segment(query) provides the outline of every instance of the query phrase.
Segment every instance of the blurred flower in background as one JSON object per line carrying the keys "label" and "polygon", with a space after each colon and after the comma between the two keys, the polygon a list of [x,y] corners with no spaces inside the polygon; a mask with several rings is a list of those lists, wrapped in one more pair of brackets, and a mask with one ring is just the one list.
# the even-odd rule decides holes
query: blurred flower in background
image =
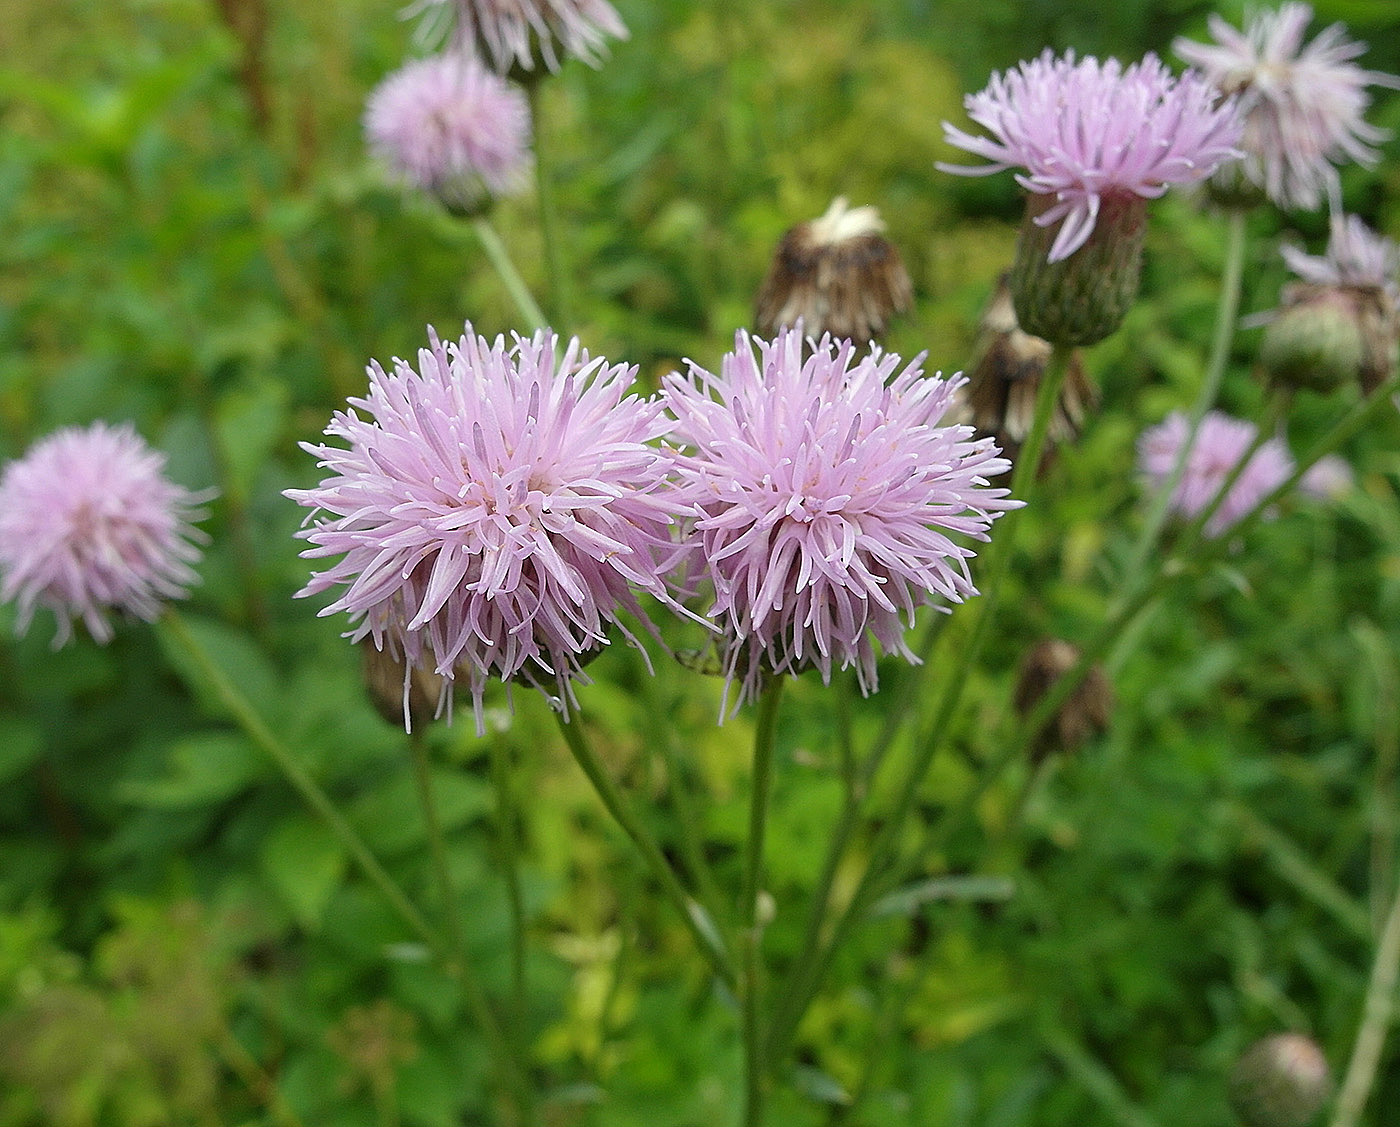
{"label": "blurred flower in background", "polygon": [[1400,87],[1400,78],[1360,68],[1352,60],[1365,52],[1365,44],[1348,39],[1344,25],[1332,23],[1305,46],[1303,38],[1314,13],[1305,3],[1286,3],[1275,11],[1256,14],[1241,31],[1214,14],[1207,24],[1215,42],[1203,44],[1181,37],[1174,42],[1174,53],[1204,74],[1217,90],[1237,99],[1245,127],[1240,144],[1245,160],[1216,184],[1225,202],[1251,203],[1232,172],[1242,170],[1247,180],[1281,208],[1316,209],[1327,198],[1336,208],[1340,182],[1335,165],[1348,160],[1370,166],[1379,156],[1374,147],[1390,135],[1363,120],[1369,104],[1368,85]]}
{"label": "blurred flower in background", "polygon": [[628,39],[628,30],[613,6],[604,0],[420,0],[405,11],[409,17],[423,15],[426,38],[440,42],[449,26],[455,26],[455,38],[460,46],[481,54],[499,74],[531,72],[535,69],[536,53],[550,71],[558,70],[564,57],[574,56],[596,67],[609,38]]}
{"label": "blurred flower in background", "polygon": [[[1252,423],[1211,410],[1203,418],[1171,500],[1171,510],[1188,519],[1198,516],[1212,504],[1228,477],[1254,445],[1259,431]],[[1269,437],[1255,451],[1202,531],[1209,537],[1219,536],[1255,510],[1269,493],[1285,482],[1293,472],[1294,462],[1282,440]],[[1145,431],[1138,439],[1139,469],[1154,488],[1163,488],[1190,433],[1190,423],[1184,412],[1173,412],[1164,422]]]}
{"label": "blurred flower in background", "polygon": [[438,197],[450,210],[470,214],[494,197],[515,193],[526,187],[531,163],[529,110],[524,94],[470,56],[450,53],[410,62],[381,82],[369,96],[363,121],[370,150],[408,184]]}
{"label": "blurred flower in background", "polygon": [[708,614],[724,628],[724,673],[741,684],[740,701],[755,697],[766,673],[796,673],[815,666],[828,681],[833,668],[854,666],[863,692],[877,688],[875,640],[885,652],[916,660],[903,639],[918,607],[939,598],[957,603],[977,593],[966,568],[974,549],[953,539],[986,540],[993,519],[1019,504],[988,481],[1010,468],[989,438],[974,439],[971,427],[941,424],[953,400],[954,382],[924,377],[919,356],[898,372],[900,356],[874,350],[857,359],[854,344],[825,337],[814,343],[792,328],[765,342],[740,331],[717,376],[691,363],[688,374],[671,373],[662,393],[678,420],[677,434],[690,448],[676,458],[681,486],[698,511],[692,539],[715,595]]}
{"label": "blurred flower in background", "polygon": [[875,207],[850,208],[845,197],[837,197],[821,217],[795,226],[784,234],[756,300],[755,328],[760,337],[771,337],[784,327],[800,325],[813,338],[826,334],[864,346],[881,337],[893,315],[909,310],[913,301],[912,284],[897,249],[884,236],[885,225]]}
{"label": "blurred flower in background", "polygon": [[320,614],[349,613],[354,641],[369,639],[403,661],[406,723],[413,669],[430,668],[451,687],[460,678],[470,689],[479,733],[484,730],[482,695],[490,678],[523,681],[557,697],[556,705],[567,712],[584,664],[601,650],[624,609],[645,621],[632,589],[644,590],[670,603],[663,576],[677,555],[671,528],[686,508],[678,493],[667,488],[671,458],[650,444],[672,427],[660,404],[630,395],[636,369],[588,356],[574,339],[561,352],[555,333],[490,342],[468,327],[459,342],[444,345],[433,332],[415,367],[398,359],[390,373],[373,363],[368,394],[334,416],[325,433],[346,440],[349,448],[303,445],[331,473],[315,488],[287,490],[287,496],[315,511],[300,536],[311,542],[305,558],[342,557],[307,583],[302,596],[345,588]]}
{"label": "blurred flower in background", "polygon": [[53,645],[60,646],[70,638],[72,621],[81,619],[94,639],[103,644],[114,636],[107,612],[113,610],[153,622],[165,600],[182,597],[197,578],[191,566],[201,554],[192,542],[203,538],[191,523],[205,515],[197,509],[209,496],[192,493],[165,478],[165,456],[149,448],[130,426],[97,422],[86,428],[65,428],[35,443],[24,456],[8,464],[0,478],[0,598],[17,601],[19,633],[26,632],[36,606],[52,608],[59,626]]}

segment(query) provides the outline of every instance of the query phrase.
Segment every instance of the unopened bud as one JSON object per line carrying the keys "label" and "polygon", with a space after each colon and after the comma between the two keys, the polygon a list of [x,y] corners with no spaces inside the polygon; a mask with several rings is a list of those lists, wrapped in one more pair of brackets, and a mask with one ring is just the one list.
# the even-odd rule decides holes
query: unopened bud
{"label": "unopened bud", "polygon": [[874,207],[849,208],[845,198],[838,197],[820,218],[794,226],[782,238],[756,300],[755,328],[758,336],[771,337],[782,327],[795,325],[800,320],[807,335],[850,339],[860,348],[881,336],[893,316],[912,307],[912,286],[898,251],[883,235],[885,224]]}
{"label": "unopened bud", "polygon": [[1284,288],[1281,307],[1267,326],[1260,350],[1260,364],[1268,379],[1278,386],[1327,393],[1360,379],[1367,360],[1367,346],[1363,334],[1363,297],[1357,288],[1295,282]]}
{"label": "unopened bud", "polygon": [[1137,296],[1146,226],[1146,200],[1134,194],[1105,196],[1089,240],[1067,257],[1052,263],[1048,257],[1060,228],[1059,222],[1042,228],[1033,221],[1056,201],[1052,195],[1030,194],[1020,233],[1010,282],[1018,323],[1027,332],[1061,346],[1085,346],[1097,343],[1117,330]]}
{"label": "unopened bud", "polygon": [[1245,1127],[1309,1127],[1331,1095],[1332,1085],[1327,1061],[1314,1041],[1302,1034],[1285,1033],[1272,1035],[1254,1043],[1243,1055],[1232,1070],[1229,1081],[1229,1095],[1231,1106]]}
{"label": "unopened bud", "polygon": [[[1092,665],[1080,683],[1035,737],[1030,747],[1031,759],[1037,763],[1055,752],[1070,753],[1078,750],[1094,735],[1107,730],[1114,702],[1112,688],[1101,666]],[[1082,652],[1071,643],[1058,639],[1044,639],[1029,651],[1021,662],[1012,703],[1024,718],[1079,661]]]}

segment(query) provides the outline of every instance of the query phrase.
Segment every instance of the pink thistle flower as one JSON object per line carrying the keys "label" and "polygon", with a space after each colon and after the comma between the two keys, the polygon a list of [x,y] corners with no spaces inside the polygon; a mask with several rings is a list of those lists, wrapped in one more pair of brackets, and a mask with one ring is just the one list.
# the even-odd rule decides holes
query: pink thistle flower
{"label": "pink thistle flower", "polygon": [[966,563],[975,553],[953,536],[985,541],[993,519],[1020,504],[987,480],[1009,469],[991,439],[974,440],[971,426],[940,426],[960,382],[924,377],[919,356],[895,376],[901,357],[874,349],[857,359],[851,341],[805,340],[799,327],[782,330],[770,343],[739,333],[717,376],[690,362],[688,374],[671,373],[662,389],[689,450],[677,456],[678,477],[697,514],[690,540],[715,593],[708,615],[723,625],[724,666],[729,682],[741,682],[740,702],[758,694],[765,671],[794,674],[814,665],[828,681],[834,665],[855,666],[863,692],[878,686],[873,637],[886,652],[917,660],[903,639],[918,607],[939,597],[956,603],[976,594]]}
{"label": "pink thistle flower", "polygon": [[1333,214],[1330,237],[1325,256],[1312,256],[1291,245],[1282,247],[1281,252],[1289,268],[1305,282],[1327,286],[1353,287],[1381,292],[1393,303],[1400,302],[1400,248],[1391,240],[1371,230],[1359,217]]}
{"label": "pink thistle flower", "polygon": [[588,356],[573,339],[560,355],[557,335],[542,330],[531,339],[486,341],[468,325],[459,342],[443,344],[432,329],[415,366],[396,358],[391,373],[372,362],[368,394],[334,416],[325,434],[346,440],[348,447],[302,444],[330,474],[315,488],[287,490],[286,496],[316,511],[299,535],[310,542],[305,558],[341,557],[310,580],[299,596],[345,588],[320,615],[348,612],[354,628],[346,635],[404,655],[406,681],[415,667],[429,667],[446,680],[447,706],[455,679],[465,679],[472,697],[478,733],[485,731],[481,697],[490,678],[557,688],[560,708],[567,712],[584,664],[609,642],[608,631],[624,608],[649,626],[633,592],[641,589],[671,604],[662,576],[678,555],[670,530],[686,507],[669,485],[670,456],[649,444],[672,428],[660,405],[629,394],[637,369]]}
{"label": "pink thistle flower", "polygon": [[991,163],[976,168],[939,163],[940,171],[981,176],[1017,166],[1026,169],[1016,180],[1031,194],[1054,198],[1034,219],[1039,227],[1061,224],[1048,258],[1053,263],[1069,257],[1089,239],[1105,201],[1133,196],[1145,199],[1160,197],[1171,184],[1198,182],[1211,174],[1222,162],[1238,157],[1239,124],[1232,102],[1220,103],[1216,92],[1194,72],[1175,78],[1153,54],[1125,68],[1116,60],[1076,59],[1072,51],[1057,60],[1048,49],[1038,58],[993,76],[985,90],[964,98],[968,116],[991,136],[974,136],[944,122],[945,140]]}
{"label": "pink thistle flower", "polygon": [[387,78],[370,94],[363,121],[371,151],[411,185],[436,195],[448,206],[468,211],[488,196],[508,195],[524,188],[531,159],[529,110],[523,93],[468,55],[446,54],[410,62]]}
{"label": "pink thistle flower", "polygon": [[608,38],[627,39],[629,31],[608,0],[422,0],[409,8],[409,15],[426,12],[434,26],[441,22],[432,17],[449,3],[455,11],[459,42],[487,53],[495,70],[504,74],[517,67],[527,72],[534,70],[536,47],[549,71],[558,71],[563,56],[574,56],[596,67]]}
{"label": "pink thistle flower", "polygon": [[1356,485],[1355,476],[1348,462],[1339,455],[1331,454],[1321,458],[1303,473],[1298,483],[1299,493],[1313,499],[1323,501],[1334,501],[1346,496]]}
{"label": "pink thistle flower", "polygon": [[1348,159],[1369,166],[1379,156],[1373,147],[1389,135],[1363,119],[1370,100],[1365,88],[1371,85],[1396,87],[1400,82],[1393,76],[1362,69],[1352,61],[1367,49],[1364,44],[1348,39],[1343,24],[1331,24],[1305,46],[1302,39],[1314,13],[1305,3],[1285,3],[1276,11],[1259,14],[1240,31],[1215,14],[1207,24],[1215,42],[1204,44],[1180,37],[1174,44],[1175,54],[1201,71],[1219,91],[1237,98],[1245,126],[1241,146],[1245,153],[1243,168],[1247,177],[1281,208],[1315,209],[1326,196],[1334,201],[1340,188],[1335,164]]}
{"label": "pink thistle flower", "polygon": [[[1212,410],[1203,417],[1170,504],[1171,510],[1190,520],[1211,506],[1226,479],[1255,443],[1259,430],[1251,423]],[[1202,531],[1209,537],[1217,537],[1254,511],[1266,497],[1291,476],[1295,464],[1283,441],[1272,437],[1260,445]],[[1152,487],[1162,487],[1170,476],[1181,449],[1191,433],[1188,417],[1179,411],[1141,434],[1138,444],[1139,468]]]}
{"label": "pink thistle flower", "polygon": [[163,600],[183,597],[197,577],[191,567],[201,554],[191,541],[203,538],[191,523],[205,515],[196,507],[209,496],[189,492],[164,477],[165,456],[149,448],[128,423],[113,427],[99,421],[86,428],[64,428],[35,443],[24,456],[8,464],[0,477],[0,599],[18,601],[18,632],[26,632],[37,604],[50,608],[57,618],[56,649],[72,636],[72,622],[81,619],[96,642],[107,643],[115,634],[106,612],[113,609],[149,622],[158,617]]}

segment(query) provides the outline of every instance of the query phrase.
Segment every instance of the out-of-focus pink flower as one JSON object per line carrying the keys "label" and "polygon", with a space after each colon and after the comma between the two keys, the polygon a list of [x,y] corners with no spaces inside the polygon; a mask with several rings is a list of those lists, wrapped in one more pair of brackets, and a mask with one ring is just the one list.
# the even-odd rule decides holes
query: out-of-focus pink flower
{"label": "out-of-focus pink flower", "polygon": [[1232,102],[1221,102],[1213,88],[1192,71],[1175,78],[1153,54],[1125,68],[1116,60],[1076,59],[1072,51],[1057,59],[1050,51],[1007,72],[993,75],[986,90],[964,98],[969,117],[989,134],[977,137],[944,122],[945,140],[991,163],[976,167],[938,164],[943,171],[980,176],[1019,166],[1026,171],[1016,179],[1028,192],[1054,199],[1034,220],[1041,228],[1061,224],[1048,258],[1052,263],[1069,257],[1089,239],[1105,200],[1130,196],[1157,198],[1172,184],[1199,182],[1223,162],[1237,157],[1240,125]]}
{"label": "out-of-focus pink flower", "polygon": [[1400,86],[1396,77],[1363,69],[1353,62],[1367,47],[1348,38],[1343,24],[1331,24],[1305,45],[1303,39],[1314,12],[1306,3],[1285,3],[1275,11],[1259,13],[1240,31],[1215,14],[1207,24],[1215,42],[1204,44],[1180,37],[1174,44],[1175,54],[1204,73],[1217,90],[1237,98],[1244,123],[1244,173],[1280,207],[1314,209],[1330,196],[1335,204],[1338,187],[1337,163],[1350,160],[1369,165],[1378,157],[1374,147],[1389,135],[1363,120],[1370,101],[1367,86]]}
{"label": "out-of-focus pink flower", "polygon": [[430,667],[448,683],[464,679],[472,696],[478,731],[483,731],[482,695],[489,679],[521,680],[556,695],[566,712],[583,667],[605,644],[624,609],[646,622],[633,592],[641,589],[669,602],[663,576],[677,554],[671,531],[686,505],[668,485],[671,456],[650,444],[672,428],[660,404],[629,394],[637,369],[588,356],[574,339],[561,353],[554,333],[491,342],[468,327],[458,343],[443,344],[432,330],[415,366],[397,358],[390,373],[372,363],[368,395],[334,417],[325,432],[349,446],[303,445],[331,473],[315,488],[287,490],[287,496],[316,512],[300,535],[312,544],[303,556],[340,559],[312,577],[300,595],[345,588],[320,614],[349,613],[354,641],[369,637],[405,660],[406,669]]}
{"label": "out-of-focus pink flower", "polygon": [[691,539],[715,596],[708,613],[723,628],[724,666],[730,682],[741,682],[740,700],[754,698],[766,672],[795,673],[814,666],[829,680],[833,666],[855,666],[863,692],[877,685],[875,640],[885,652],[916,660],[903,639],[918,606],[940,599],[958,603],[976,593],[966,565],[975,552],[965,541],[986,540],[993,519],[1020,504],[987,481],[1010,468],[990,439],[974,440],[971,426],[941,425],[958,383],[923,376],[920,356],[898,372],[901,357],[874,349],[859,356],[850,341],[805,341],[799,326],[781,331],[770,343],[739,333],[717,376],[694,365],[666,378],[662,394],[679,421],[677,434],[688,446],[676,459],[681,487],[698,511]]}
{"label": "out-of-focus pink flower", "polygon": [[[1171,509],[1189,520],[1210,507],[1228,477],[1254,444],[1259,430],[1251,423],[1212,410],[1203,418],[1170,503]],[[1294,462],[1282,440],[1269,437],[1257,449],[1203,529],[1206,536],[1217,537],[1257,508],[1264,499],[1293,473]],[[1190,433],[1190,422],[1183,412],[1174,412],[1162,423],[1143,432],[1138,443],[1139,468],[1152,486],[1164,486]]]}
{"label": "out-of-focus pink flower", "polygon": [[524,188],[531,159],[529,110],[523,93],[470,56],[451,53],[410,62],[387,78],[370,94],[365,113],[365,128],[371,151],[410,184],[440,197],[447,205],[469,209],[487,196],[503,196]]}
{"label": "out-of-focus pink flower", "polygon": [[1355,475],[1346,460],[1337,454],[1323,456],[1304,473],[1298,483],[1299,492],[1316,500],[1333,501],[1345,496],[1355,485]]}
{"label": "out-of-focus pink flower", "polygon": [[608,0],[421,0],[409,8],[408,15],[423,13],[435,28],[446,22],[439,15],[449,8],[455,20],[457,42],[470,49],[484,51],[495,70],[504,75],[516,67],[527,72],[535,68],[536,52],[549,70],[558,70],[564,56],[574,56],[596,67],[609,38],[626,39],[629,31]]}
{"label": "out-of-focus pink flower", "polygon": [[1360,217],[1337,214],[1332,217],[1330,237],[1325,256],[1312,256],[1295,247],[1285,245],[1281,252],[1290,269],[1305,282],[1321,285],[1355,287],[1380,291],[1393,303],[1400,302],[1400,248],[1392,240],[1372,231]]}
{"label": "out-of-focus pink flower", "polygon": [[191,522],[203,515],[196,508],[205,498],[170,482],[164,475],[165,456],[149,448],[130,425],[110,426],[99,421],[86,428],[65,428],[39,441],[24,456],[8,464],[0,478],[0,599],[17,601],[19,632],[26,631],[37,605],[52,608],[58,623],[55,648],[70,639],[72,621],[81,619],[94,639],[103,644],[114,636],[107,612],[112,609],[152,622],[166,600],[182,597],[197,578],[191,567],[201,554],[191,541],[200,537]]}

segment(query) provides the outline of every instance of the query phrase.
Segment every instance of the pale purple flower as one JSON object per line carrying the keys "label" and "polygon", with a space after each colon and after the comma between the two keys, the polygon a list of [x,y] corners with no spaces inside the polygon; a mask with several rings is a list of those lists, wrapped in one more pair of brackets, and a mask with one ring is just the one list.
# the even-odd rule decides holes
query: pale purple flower
{"label": "pale purple flower", "polygon": [[1299,479],[1298,488],[1300,493],[1315,500],[1332,501],[1343,497],[1355,487],[1355,476],[1348,462],[1339,455],[1331,454],[1323,457],[1313,464]]}
{"label": "pale purple flower", "polygon": [[945,140],[991,163],[976,167],[938,164],[942,171],[973,175],[990,174],[1016,166],[1026,170],[1015,178],[1027,191],[1055,199],[1034,221],[1044,228],[1063,221],[1048,258],[1054,263],[1074,253],[1090,237],[1105,198],[1119,196],[1160,197],[1171,184],[1198,182],[1211,174],[1224,161],[1236,158],[1240,127],[1232,102],[1221,103],[1213,88],[1191,71],[1177,79],[1153,54],[1124,68],[1117,60],[1077,59],[1072,51],[1056,59],[1048,49],[1040,57],[993,76],[985,90],[964,98],[968,116],[990,135],[974,136],[944,122]]}
{"label": "pale purple flower", "polygon": [[1350,40],[1342,23],[1330,25],[1305,46],[1303,39],[1314,12],[1306,3],[1285,3],[1275,11],[1259,13],[1240,31],[1215,14],[1207,24],[1215,42],[1204,44],[1180,37],[1174,44],[1175,54],[1204,73],[1217,90],[1237,98],[1244,121],[1244,173],[1280,207],[1312,209],[1338,194],[1338,175],[1334,165],[1347,159],[1370,166],[1378,156],[1373,146],[1387,139],[1388,133],[1365,122],[1364,114],[1369,104],[1368,85],[1400,85],[1394,76],[1363,69],[1352,61],[1366,50],[1365,44]]}
{"label": "pale purple flower", "polygon": [[440,13],[449,8],[455,18],[458,43],[473,49],[483,49],[495,70],[504,75],[516,67],[529,71],[534,69],[536,49],[548,70],[558,70],[563,56],[574,56],[596,67],[609,38],[628,39],[628,30],[608,0],[421,0],[409,8],[408,15],[424,13],[433,29],[445,23]]}
{"label": "pale purple flower", "polygon": [[163,601],[182,597],[197,578],[191,567],[201,554],[191,541],[202,538],[190,523],[204,515],[196,508],[208,496],[194,494],[166,479],[164,455],[150,449],[129,424],[111,426],[99,421],[86,428],[64,428],[35,443],[25,455],[7,465],[0,478],[0,599],[17,601],[19,633],[26,632],[36,606],[50,607],[57,619],[56,648],[71,638],[73,620],[81,619],[96,642],[105,643],[114,636],[107,612],[114,610],[151,622],[159,615]]}
{"label": "pale purple flower", "polygon": [[1380,291],[1394,303],[1400,301],[1400,248],[1391,240],[1373,231],[1359,217],[1333,214],[1330,237],[1325,256],[1312,256],[1291,245],[1282,247],[1281,252],[1290,269],[1305,282],[1329,286],[1355,287]]}
{"label": "pale purple flower", "polygon": [[671,373],[662,393],[679,422],[677,434],[688,446],[676,461],[682,487],[698,509],[690,540],[699,555],[697,566],[714,587],[709,616],[721,625],[727,678],[741,683],[741,701],[758,693],[765,672],[796,673],[813,666],[828,680],[834,665],[855,667],[863,692],[878,684],[874,640],[886,651],[916,661],[904,638],[917,608],[938,598],[956,603],[976,594],[966,563],[975,553],[963,540],[985,541],[995,516],[1020,504],[987,481],[1010,468],[990,439],[975,440],[969,426],[941,425],[959,382],[923,376],[921,355],[897,373],[901,357],[874,349],[858,356],[850,341],[805,341],[800,327],[782,330],[770,343],[740,331],[717,376],[690,362],[688,374]]}
{"label": "pale purple flower", "polygon": [[524,94],[469,55],[450,53],[410,62],[384,80],[370,95],[363,120],[371,151],[410,184],[440,197],[448,205],[473,206],[486,195],[503,196],[523,189],[531,161],[529,109]]}
{"label": "pale purple flower", "polygon": [[669,601],[662,575],[677,554],[671,531],[685,504],[669,485],[670,455],[650,444],[673,426],[660,404],[629,394],[637,369],[588,356],[575,338],[561,353],[555,333],[490,342],[468,326],[459,342],[443,344],[432,330],[415,366],[396,358],[391,373],[372,363],[368,395],[334,416],[325,434],[345,440],[347,447],[303,444],[331,474],[314,488],[287,490],[287,496],[316,511],[300,535],[312,543],[303,556],[340,559],[313,577],[299,595],[344,588],[321,615],[348,612],[355,642],[367,637],[403,656],[407,669],[430,667],[449,683],[464,679],[472,697],[478,732],[483,730],[482,696],[489,679],[520,680],[558,695],[557,705],[566,712],[585,663],[609,642],[609,629],[625,609],[645,622],[633,589]]}
{"label": "pale purple flower", "polygon": [[[1170,503],[1171,510],[1190,520],[1211,506],[1226,479],[1255,443],[1259,431],[1252,423],[1211,410],[1203,418]],[[1270,437],[1259,446],[1202,530],[1208,536],[1217,537],[1254,511],[1267,496],[1286,481],[1293,472],[1294,462],[1283,441]],[[1138,444],[1139,468],[1153,487],[1164,486],[1190,433],[1189,418],[1179,410],[1141,435]]]}

